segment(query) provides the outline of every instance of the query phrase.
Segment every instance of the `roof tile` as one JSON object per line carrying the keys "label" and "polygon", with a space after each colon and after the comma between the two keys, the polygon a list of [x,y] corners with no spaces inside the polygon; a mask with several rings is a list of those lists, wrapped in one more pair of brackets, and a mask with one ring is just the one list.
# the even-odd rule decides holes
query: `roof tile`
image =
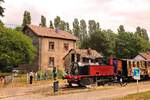
{"label": "roof tile", "polygon": [[51,29],[51,28],[44,27],[33,25],[27,25],[27,27],[31,29],[37,36],[49,37],[54,38],[67,39],[71,40],[75,40],[75,41],[79,39],[72,34],[65,31],[59,30],[57,33],[55,29]]}
{"label": "roof tile", "polygon": [[140,53],[141,56],[147,60],[150,60],[150,52],[146,52],[144,53]]}

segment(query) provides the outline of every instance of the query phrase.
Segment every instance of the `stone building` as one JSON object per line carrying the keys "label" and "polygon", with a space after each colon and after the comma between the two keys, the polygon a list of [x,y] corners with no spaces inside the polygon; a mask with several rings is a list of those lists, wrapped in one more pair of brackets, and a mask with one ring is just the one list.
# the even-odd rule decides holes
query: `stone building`
{"label": "stone building", "polygon": [[68,53],[64,58],[64,64],[65,68],[69,67],[73,62],[77,62],[81,64],[82,67],[82,65],[93,64],[100,63],[103,57],[102,55],[95,50],[89,49],[71,49]]}
{"label": "stone building", "polygon": [[46,27],[37,26],[33,25],[26,25],[23,30],[23,32],[27,35],[32,38],[33,45],[34,44],[37,48],[37,54],[34,65],[34,68],[39,69],[46,69],[46,70],[50,69],[55,66],[56,67],[63,67],[63,62],[64,64],[63,57],[70,51],[68,50],[74,49],[76,48],[76,44],[77,38],[73,35],[70,33],[60,30],[51,29]]}

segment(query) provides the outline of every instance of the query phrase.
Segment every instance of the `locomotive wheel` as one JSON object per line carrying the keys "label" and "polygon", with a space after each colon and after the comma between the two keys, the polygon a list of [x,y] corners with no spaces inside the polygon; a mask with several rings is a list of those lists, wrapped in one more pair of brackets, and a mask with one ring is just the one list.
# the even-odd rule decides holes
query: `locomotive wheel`
{"label": "locomotive wheel", "polygon": [[85,78],[81,80],[78,82],[79,87],[80,86],[84,86],[93,84],[93,82],[92,78]]}
{"label": "locomotive wheel", "polygon": [[79,87],[83,87],[84,85],[79,82],[78,85]]}

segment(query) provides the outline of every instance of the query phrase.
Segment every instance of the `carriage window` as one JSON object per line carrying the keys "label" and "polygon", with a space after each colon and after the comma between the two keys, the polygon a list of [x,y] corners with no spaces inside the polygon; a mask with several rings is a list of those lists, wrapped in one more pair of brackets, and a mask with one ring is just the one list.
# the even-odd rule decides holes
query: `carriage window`
{"label": "carriage window", "polygon": [[137,62],[137,67],[139,67],[139,62]]}
{"label": "carriage window", "polygon": [[135,62],[133,62],[133,66],[131,67],[135,67]]}
{"label": "carriage window", "polygon": [[145,60],[144,64],[146,68],[147,66],[147,62]]}
{"label": "carriage window", "polygon": [[150,62],[148,62],[148,66],[150,66]]}

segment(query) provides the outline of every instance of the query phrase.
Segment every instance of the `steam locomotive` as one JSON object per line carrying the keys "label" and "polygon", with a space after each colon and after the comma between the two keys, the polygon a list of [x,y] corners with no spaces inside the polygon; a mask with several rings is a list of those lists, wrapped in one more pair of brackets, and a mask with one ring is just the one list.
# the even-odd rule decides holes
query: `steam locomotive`
{"label": "steam locomotive", "polygon": [[78,86],[83,86],[92,84],[99,83],[113,82],[115,79],[115,77],[119,75],[120,76],[124,77],[124,79],[128,80],[132,80],[133,68],[135,67],[139,67],[141,72],[141,77],[142,79],[146,79],[149,78],[150,74],[150,61],[143,60],[139,60],[127,59],[116,59],[112,58],[107,62],[109,62],[106,66],[106,64],[99,63],[101,64],[90,64],[81,66],[80,67],[78,63],[72,63],[72,65],[66,70],[67,74],[64,78],[67,79],[69,86],[72,86],[73,83],[76,84],[80,85]]}

